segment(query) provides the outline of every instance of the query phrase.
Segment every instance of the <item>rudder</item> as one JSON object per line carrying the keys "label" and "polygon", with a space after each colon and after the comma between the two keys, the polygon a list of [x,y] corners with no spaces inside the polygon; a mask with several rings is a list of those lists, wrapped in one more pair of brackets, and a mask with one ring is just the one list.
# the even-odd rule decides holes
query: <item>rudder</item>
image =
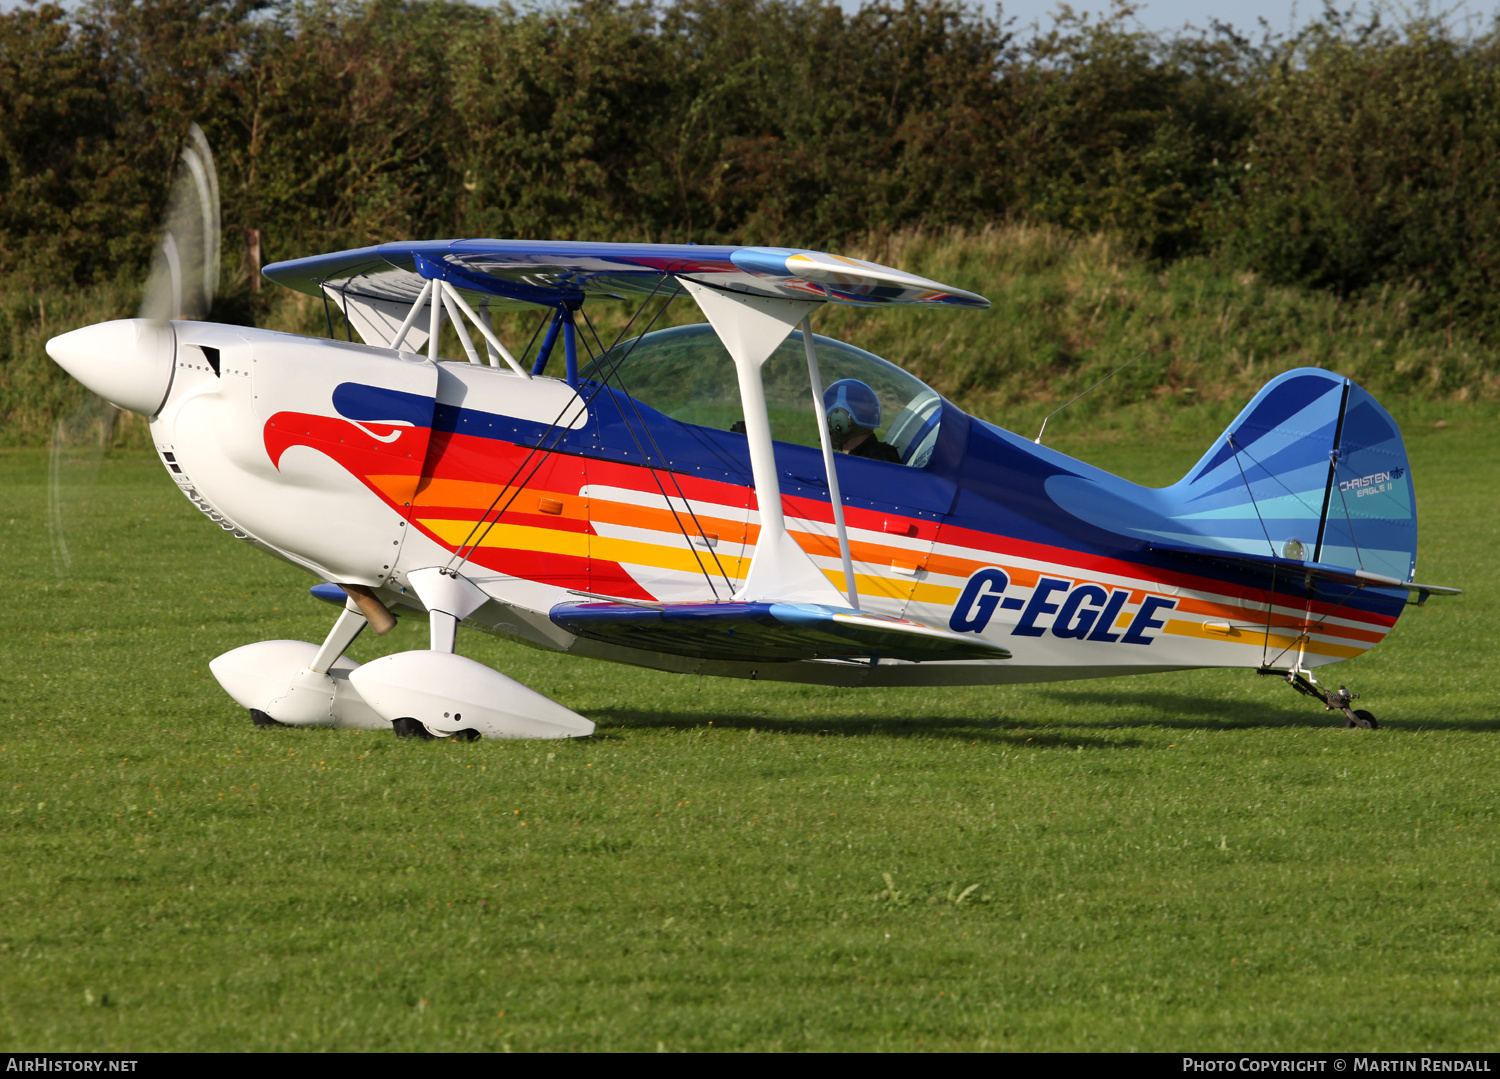
{"label": "rudder", "polygon": [[1269,556],[1362,569],[1405,581],[1414,573],[1417,529],[1409,465],[1397,424],[1366,390],[1346,378],[1321,369],[1305,368],[1285,373],[1266,384],[1185,478],[1168,489],[1177,504],[1171,517],[1202,545],[1251,556]]}
{"label": "rudder", "polygon": [[1414,580],[1417,542],[1417,518],[1409,463],[1398,425],[1386,410],[1362,387],[1349,383],[1338,447],[1328,491],[1328,503],[1316,555],[1316,561],[1355,567],[1404,581]]}

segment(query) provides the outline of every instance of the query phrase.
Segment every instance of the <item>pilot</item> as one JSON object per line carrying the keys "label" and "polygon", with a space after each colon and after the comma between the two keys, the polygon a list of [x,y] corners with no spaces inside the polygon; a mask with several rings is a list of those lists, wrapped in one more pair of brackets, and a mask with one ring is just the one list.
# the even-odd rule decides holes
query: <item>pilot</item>
{"label": "pilot", "polygon": [[900,455],[896,448],[877,439],[874,432],[881,422],[881,406],[877,394],[864,382],[854,379],[844,379],[831,384],[824,393],[824,406],[834,447],[837,451],[869,459],[902,464]]}

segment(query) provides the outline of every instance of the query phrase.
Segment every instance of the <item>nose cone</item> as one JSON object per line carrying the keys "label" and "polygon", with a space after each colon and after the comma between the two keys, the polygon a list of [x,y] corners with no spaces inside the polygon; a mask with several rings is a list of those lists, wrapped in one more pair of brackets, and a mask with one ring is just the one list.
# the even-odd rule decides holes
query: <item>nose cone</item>
{"label": "nose cone", "polygon": [[175,356],[175,334],[170,322],[137,318],[107,322],[82,328],[50,339],[45,346],[49,355],[71,375],[93,392],[119,407],[151,416],[157,412],[165,401],[172,380]]}

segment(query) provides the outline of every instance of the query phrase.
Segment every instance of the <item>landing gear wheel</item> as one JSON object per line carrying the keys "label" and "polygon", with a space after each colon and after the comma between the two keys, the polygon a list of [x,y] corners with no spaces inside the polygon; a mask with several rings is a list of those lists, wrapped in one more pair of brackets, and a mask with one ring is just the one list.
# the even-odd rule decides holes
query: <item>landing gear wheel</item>
{"label": "landing gear wheel", "polygon": [[287,725],[275,720],[262,710],[256,709],[250,709],[250,717],[255,727],[261,729],[286,727]]}
{"label": "landing gear wheel", "polygon": [[1361,696],[1341,685],[1336,691],[1319,686],[1308,672],[1300,669],[1282,670],[1264,667],[1256,672],[1261,675],[1273,675],[1283,679],[1298,693],[1316,700],[1324,706],[1327,711],[1338,711],[1344,715],[1343,728],[1378,729],[1378,724],[1373,714],[1365,709],[1352,709],[1352,702]]}
{"label": "landing gear wheel", "polygon": [[477,729],[470,728],[457,731],[453,736],[456,740],[468,742],[472,742],[480,740],[482,735]]}
{"label": "landing gear wheel", "polygon": [[424,725],[414,718],[408,717],[402,717],[392,721],[392,727],[397,737],[405,739],[415,737],[427,741],[435,740],[434,736],[428,731]]}

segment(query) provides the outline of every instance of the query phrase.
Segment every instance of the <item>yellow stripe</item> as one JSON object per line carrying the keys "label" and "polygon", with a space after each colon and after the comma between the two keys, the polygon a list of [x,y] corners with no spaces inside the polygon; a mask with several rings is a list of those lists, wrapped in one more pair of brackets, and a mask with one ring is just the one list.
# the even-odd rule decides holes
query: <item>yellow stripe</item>
{"label": "yellow stripe", "polygon": [[[1267,634],[1264,630],[1237,627],[1231,636],[1210,633],[1203,623],[1172,619],[1165,624],[1164,633],[1216,641],[1229,641],[1237,644],[1284,649],[1295,647],[1301,638],[1295,635]],[[1352,647],[1307,639],[1306,651],[1314,654],[1350,658],[1357,656],[1369,649],[1364,647]]]}
{"label": "yellow stripe", "polygon": [[932,584],[918,583],[913,591],[912,601],[943,606],[955,605],[962,589]]}
{"label": "yellow stripe", "polygon": [[[477,545],[482,546],[534,551],[583,558],[588,557],[590,537],[587,533],[520,525],[496,524],[489,528]],[[475,527],[475,522],[449,519],[419,519],[418,523],[440,538],[443,542],[455,548],[466,541]]]}
{"label": "yellow stripe", "polygon": [[711,550],[694,551],[635,541],[591,536],[593,557],[623,565],[636,565],[698,574],[705,571],[717,577],[722,566],[723,573],[732,579],[742,579],[748,570],[749,559],[715,554]]}
{"label": "yellow stripe", "polygon": [[[498,524],[489,530],[478,546],[530,551],[582,558],[590,557],[626,565],[638,565],[697,574],[706,569],[717,577],[720,565],[730,578],[743,578],[749,560],[719,555],[716,560],[709,551],[696,552],[648,543],[524,525]],[[418,522],[446,543],[455,547],[466,539],[473,522],[433,519]]]}
{"label": "yellow stripe", "polygon": [[[525,525],[495,524],[478,545],[489,548],[502,548],[602,560],[627,565],[697,574],[706,569],[717,576],[720,567],[732,579],[744,579],[751,559],[720,555],[716,561],[708,551],[699,552],[656,544]],[[960,589],[914,582],[906,578],[856,574],[856,585],[861,595],[946,606],[956,602]],[[1261,630],[1237,629],[1232,637],[1210,633],[1203,623],[1169,619],[1163,633],[1255,646],[1282,648],[1294,647],[1300,638],[1283,634],[1268,634]],[[419,523],[452,547],[467,540],[474,522],[446,519],[422,519]],[[1368,649],[1309,640],[1305,649],[1313,654],[1350,658],[1361,654]],[[822,570],[831,585],[841,590],[845,583],[841,567]],[[1126,628],[1134,616],[1122,613],[1115,628]]]}
{"label": "yellow stripe", "polygon": [[[855,573],[855,581],[860,597],[875,597],[905,600],[912,590],[912,584],[909,578],[905,579],[897,577],[889,578],[879,577],[867,574]],[[822,572],[836,589],[843,593],[846,583],[843,569],[839,568],[824,568]]]}

